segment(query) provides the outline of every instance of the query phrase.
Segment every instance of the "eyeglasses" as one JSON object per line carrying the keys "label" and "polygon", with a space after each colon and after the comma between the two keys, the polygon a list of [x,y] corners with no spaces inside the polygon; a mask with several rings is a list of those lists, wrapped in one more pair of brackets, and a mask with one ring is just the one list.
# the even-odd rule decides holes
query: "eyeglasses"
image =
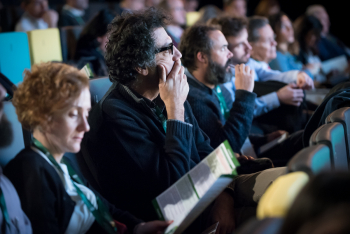
{"label": "eyeglasses", "polygon": [[172,56],[173,54],[173,44],[172,42],[169,46],[160,48],[155,50],[155,54],[165,51],[170,49],[171,51]]}

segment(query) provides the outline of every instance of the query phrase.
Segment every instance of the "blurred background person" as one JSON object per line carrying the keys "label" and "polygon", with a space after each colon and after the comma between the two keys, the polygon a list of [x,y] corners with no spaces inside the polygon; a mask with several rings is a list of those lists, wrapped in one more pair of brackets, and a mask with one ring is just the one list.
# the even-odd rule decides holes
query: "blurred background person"
{"label": "blurred background person", "polygon": [[106,49],[106,44],[108,41],[107,34],[107,30],[108,24],[112,21],[116,14],[110,10],[104,9],[99,12],[84,28],[81,33],[78,40],[76,50],[75,59],[79,68],[82,68],[85,64],[89,63],[92,70],[95,76],[108,76],[108,70],[105,61],[104,56]]}
{"label": "blurred background person", "polygon": [[318,55],[322,61],[337,57],[337,56],[346,55],[349,59],[350,55],[350,49],[340,40],[330,33],[330,29],[331,23],[327,12],[325,8],[321,5],[310,5],[306,11],[306,15],[313,16],[317,18],[321,23],[323,27],[321,33],[320,39],[317,43]]}
{"label": "blurred background person", "polygon": [[296,45],[299,46],[295,52],[299,51],[297,55],[297,59],[305,66],[310,69],[311,72],[314,76],[314,80],[319,83],[323,83],[327,81],[326,74],[323,74],[321,70],[321,60],[318,55],[319,55],[319,51],[317,45],[317,44],[321,37],[321,33],[323,28],[319,20],[313,16],[303,16],[295,31],[295,37],[297,41]]}
{"label": "blurred background person", "polygon": [[[116,13],[119,15],[121,15],[123,11],[137,11],[142,10],[144,9],[146,5],[145,6],[146,1],[144,0],[121,0],[120,3],[118,3],[115,9]],[[160,0],[154,0],[150,1],[147,1],[148,4],[154,6],[156,6]]]}
{"label": "blurred background person", "polygon": [[225,13],[227,15],[231,17],[246,17],[247,9],[246,1],[244,0],[223,0],[223,10]]}
{"label": "blurred background person", "polygon": [[184,8],[186,12],[192,12],[197,10],[199,2],[198,4],[198,0],[183,0]]}
{"label": "blurred background person", "polygon": [[276,14],[280,12],[280,6],[278,1],[276,0],[261,0],[257,6],[255,10],[255,15],[261,16],[268,17],[272,15]]}
{"label": "blurred background person", "polygon": [[15,31],[29,31],[37,29],[45,29],[50,28],[57,27],[58,15],[56,11],[49,9],[47,0],[22,0],[21,7],[24,11],[24,13],[21,17],[17,23],[15,27]]}
{"label": "blurred background person", "polygon": [[223,13],[217,6],[213,5],[207,5],[202,7],[201,7],[199,11],[200,16],[199,17],[198,22],[197,20],[196,24],[204,24],[208,23],[209,20],[220,17]]}
{"label": "blurred background person", "polygon": [[70,26],[81,26],[85,25],[85,21],[83,17],[85,15],[85,11],[89,6],[89,0],[66,0],[66,4],[63,7],[60,13],[58,24],[59,27]]}
{"label": "blurred background person", "polygon": [[313,69],[313,64],[307,64],[304,70],[302,62],[298,61],[296,57],[289,52],[289,47],[294,43],[295,39],[294,35],[294,31],[292,23],[288,16],[284,12],[280,12],[276,14],[269,17],[269,22],[275,34],[275,39],[277,43],[277,47],[276,58],[272,60],[269,64],[270,68],[274,70],[278,70],[283,72],[293,70],[302,70],[306,72],[310,77],[314,77],[312,73],[308,68]]}
{"label": "blurred background person", "polygon": [[145,7],[148,8],[153,6],[153,7],[157,6],[160,2],[160,0],[145,0]]}
{"label": "blurred background person", "polygon": [[184,8],[184,5],[182,0],[163,0],[158,6],[158,8],[162,9],[170,16],[171,20],[165,29],[168,34],[171,38],[175,47],[177,47],[180,41],[180,39],[184,31],[183,27],[185,27],[186,23],[186,12]]}

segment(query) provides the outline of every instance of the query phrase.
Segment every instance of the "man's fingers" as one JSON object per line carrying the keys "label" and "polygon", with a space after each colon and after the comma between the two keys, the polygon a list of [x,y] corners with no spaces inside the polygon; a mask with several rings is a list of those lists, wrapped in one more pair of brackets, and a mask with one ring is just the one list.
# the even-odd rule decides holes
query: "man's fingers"
{"label": "man's fingers", "polygon": [[180,59],[176,60],[172,69],[168,76],[169,77],[176,77],[176,74],[177,76],[179,72],[182,66],[181,67]]}
{"label": "man's fingers", "polygon": [[159,76],[159,84],[162,84],[166,82],[166,76],[164,67],[162,65],[158,65],[157,68]]}

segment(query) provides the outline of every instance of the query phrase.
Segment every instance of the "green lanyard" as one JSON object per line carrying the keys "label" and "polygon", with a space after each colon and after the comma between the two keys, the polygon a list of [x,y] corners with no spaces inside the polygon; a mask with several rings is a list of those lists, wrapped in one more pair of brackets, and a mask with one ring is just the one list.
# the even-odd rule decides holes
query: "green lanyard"
{"label": "green lanyard", "polygon": [[215,87],[216,92],[214,92],[219,100],[221,112],[225,119],[227,120],[227,117],[228,119],[230,112],[229,114],[230,110],[227,107],[225,100],[222,94],[221,88],[218,86]]}
{"label": "green lanyard", "polygon": [[167,120],[166,118],[159,107],[157,105],[155,108],[155,113],[161,122],[164,130],[166,133],[167,125]]}
{"label": "green lanyard", "polygon": [[10,219],[7,208],[6,203],[4,197],[3,191],[2,190],[0,186],[0,206],[2,213],[7,225],[8,225],[9,229],[11,227],[10,224],[11,224]]}
{"label": "green lanyard", "polygon": [[[95,208],[80,189],[75,183],[76,182],[80,184],[84,185],[83,181],[79,177],[71,166],[63,159],[63,163],[67,166],[71,181],[81,199],[88,208],[95,218],[98,223],[103,227],[106,232],[110,234],[114,234],[118,233],[116,225],[108,210],[104,204],[96,194],[95,194],[98,206],[98,209]],[[62,169],[54,158],[51,154],[39,141],[34,138],[33,141],[33,146],[37,148],[44,153],[53,165],[63,174],[64,174]]]}

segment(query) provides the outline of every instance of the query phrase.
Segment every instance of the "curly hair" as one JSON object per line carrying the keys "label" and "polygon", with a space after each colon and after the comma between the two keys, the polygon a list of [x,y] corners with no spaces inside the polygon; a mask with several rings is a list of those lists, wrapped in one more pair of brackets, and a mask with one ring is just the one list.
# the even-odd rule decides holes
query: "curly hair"
{"label": "curly hair", "polygon": [[51,117],[55,112],[64,108],[78,97],[84,89],[89,87],[89,82],[87,76],[74,67],[65,64],[57,63],[43,63],[38,65],[34,65],[30,71],[26,69],[24,80],[18,87],[14,94],[12,101],[15,107],[18,118],[24,128],[31,131],[38,126],[44,126],[50,123]]}
{"label": "curly hair", "polygon": [[200,25],[194,25],[186,30],[183,35],[180,42],[179,49],[182,54],[181,60],[183,65],[191,72],[197,69],[195,63],[195,59],[198,52],[201,52],[207,55],[210,55],[210,51],[212,47],[212,41],[209,36],[209,33],[212,31],[220,30],[218,26]]}
{"label": "curly hair", "polygon": [[109,70],[109,77],[112,82],[116,81],[127,86],[131,85],[137,78],[137,73],[136,68],[150,68],[155,67],[155,45],[154,30],[161,27],[165,27],[166,23],[169,19],[162,11],[154,8],[150,8],[145,11],[139,12],[125,12],[120,16],[116,17],[109,26],[108,37],[109,41],[106,46],[105,60]]}
{"label": "curly hair", "polygon": [[241,18],[224,16],[225,17],[219,17],[214,19],[209,23],[212,25],[219,25],[221,29],[221,30],[225,37],[231,36],[235,37],[239,35],[242,31],[243,29],[247,28],[247,24],[248,24],[247,20],[245,18]]}

